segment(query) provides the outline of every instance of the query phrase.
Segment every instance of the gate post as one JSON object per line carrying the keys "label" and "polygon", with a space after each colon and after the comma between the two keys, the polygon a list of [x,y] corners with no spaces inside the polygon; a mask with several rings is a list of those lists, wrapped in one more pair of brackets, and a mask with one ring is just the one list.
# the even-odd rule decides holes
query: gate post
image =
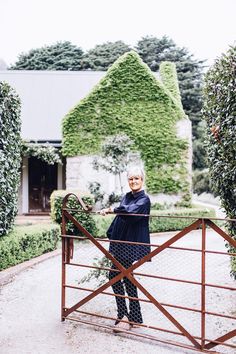
{"label": "gate post", "polygon": [[206,252],[206,224],[204,219],[202,219],[202,233],[201,260],[201,348],[203,349],[205,345],[205,310],[206,312],[205,303],[205,290],[206,276],[205,271],[206,261],[205,257],[206,255],[205,250]]}
{"label": "gate post", "polygon": [[[66,253],[65,251],[66,247],[65,247],[67,240],[66,238],[62,237],[62,267],[61,282],[62,280],[61,289],[61,321],[65,321],[64,315],[65,309],[65,293],[66,275]],[[65,219],[64,210],[62,210],[62,218],[61,233],[62,235],[66,235],[66,224]]]}

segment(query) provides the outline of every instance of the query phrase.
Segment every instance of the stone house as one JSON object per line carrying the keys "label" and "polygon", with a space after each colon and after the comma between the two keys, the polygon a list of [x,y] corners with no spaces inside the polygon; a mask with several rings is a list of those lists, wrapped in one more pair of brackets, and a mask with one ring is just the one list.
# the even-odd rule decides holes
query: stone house
{"label": "stone house", "polygon": [[[99,154],[99,146],[106,136],[122,132],[130,136],[135,142],[137,150],[141,155],[142,160],[150,176],[157,167],[163,176],[166,168],[167,174],[171,175],[171,170],[176,169],[177,172],[173,180],[183,178],[186,186],[185,190],[169,192],[164,189],[159,188],[153,199],[178,201],[191,187],[191,123],[184,113],[182,108],[177,83],[167,79],[169,73],[160,75],[150,71],[137,55],[132,52],[120,58],[107,72],[82,71],[78,72],[58,71],[0,71],[0,81],[6,81],[14,88],[19,95],[21,100],[22,138],[30,142],[42,144],[48,142],[63,152],[63,164],[49,165],[42,161],[33,157],[24,157],[22,165],[22,171],[21,184],[19,192],[19,213],[48,213],[50,209],[49,198],[52,191],[56,189],[76,189],[80,191],[88,190],[88,182],[98,181],[108,193],[113,192],[117,185],[117,179],[112,175],[107,175],[101,171],[97,172],[93,170],[91,163],[95,155]],[[164,117],[161,113],[159,118],[176,116],[170,120],[166,129],[177,133],[173,140],[188,142],[181,157],[181,165],[185,171],[184,175],[178,174],[179,161],[170,165],[165,161],[161,171],[160,164],[152,169],[147,166],[147,158],[138,144],[138,140],[132,133],[135,117],[139,121],[135,125],[140,127],[150,146],[150,134],[159,130],[156,124],[160,125],[160,121],[151,115],[143,115],[143,110],[153,110],[156,115],[155,106],[165,112]],[[70,132],[66,131],[72,121],[75,124]],[[169,148],[161,146],[162,155]],[[133,71],[129,66],[129,61],[133,62]],[[130,92],[134,93],[135,99],[131,98]],[[160,132],[162,137],[169,132]],[[156,185],[160,182],[154,178]],[[122,115],[126,119],[122,123]],[[142,85],[147,85],[144,91]],[[126,86],[128,91],[123,92]],[[120,76],[121,80],[115,81]],[[127,118],[129,123],[127,129]],[[144,80],[140,80],[140,75]],[[78,111],[78,115],[73,114]],[[114,121],[119,123],[114,125]]]}
{"label": "stone house", "polygon": [[[95,156],[99,154],[102,142],[109,136],[124,133],[134,141],[135,150],[141,157],[140,163],[145,166],[146,174],[146,187],[153,200],[174,204],[191,198],[191,168],[192,158],[191,135],[191,122],[185,114],[182,107],[175,65],[167,62],[161,64],[159,75],[154,75],[147,66],[135,52],[131,51],[120,57],[109,69],[106,74],[87,96],[76,105],[63,119],[63,137],[62,150],[67,159],[66,176],[66,185],[68,189],[72,189],[86,191],[90,182],[98,182],[102,186],[102,190],[109,194],[115,190],[119,191],[118,184],[118,178],[101,170],[96,172],[91,164]],[[123,176],[124,191],[128,188],[125,176]]]}

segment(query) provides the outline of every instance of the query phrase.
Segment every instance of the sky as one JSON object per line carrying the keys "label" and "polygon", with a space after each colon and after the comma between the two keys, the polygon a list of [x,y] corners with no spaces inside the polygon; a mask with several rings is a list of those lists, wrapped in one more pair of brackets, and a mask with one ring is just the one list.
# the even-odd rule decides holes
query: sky
{"label": "sky", "polygon": [[213,64],[215,59],[228,49],[230,45],[236,44],[236,0],[0,0],[0,57],[9,65],[15,63],[20,53],[27,52],[31,49],[53,44],[59,41],[67,40],[74,44],[79,46],[85,51],[105,42],[121,40],[134,47],[140,39],[146,36],[154,36],[159,38],[165,35],[174,40],[178,47],[185,47],[193,54],[196,59],[205,59],[208,66]]}

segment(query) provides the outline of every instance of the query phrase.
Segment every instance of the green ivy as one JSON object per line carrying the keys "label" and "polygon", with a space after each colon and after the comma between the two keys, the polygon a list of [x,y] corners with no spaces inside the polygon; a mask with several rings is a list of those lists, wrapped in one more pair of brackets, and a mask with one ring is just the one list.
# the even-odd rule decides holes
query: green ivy
{"label": "green ivy", "polygon": [[20,181],[20,165],[21,161],[20,152],[20,130],[21,126],[20,113],[20,99],[14,90],[5,82],[0,82],[0,167],[0,236],[6,235],[12,228],[17,211],[18,190]]}
{"label": "green ivy", "polygon": [[32,156],[37,158],[47,163],[48,164],[52,165],[56,163],[62,163],[60,156],[57,149],[49,143],[43,144],[34,143],[30,143],[26,141],[22,141],[21,146],[21,152],[22,156],[26,156],[28,157]]}
{"label": "green ivy", "polygon": [[65,156],[73,156],[87,154],[96,154],[100,152],[101,144],[106,137],[122,133],[126,134],[134,143],[134,149],[141,152],[147,174],[146,184],[149,192],[154,193],[162,192],[166,193],[187,192],[189,185],[187,181],[186,153],[188,146],[187,142],[176,137],[176,122],[186,116],[175,92],[170,93],[167,88],[178,86],[176,76],[174,84],[167,84],[169,79],[173,81],[174,65],[165,70],[165,64],[163,64],[163,72],[171,72],[170,79],[166,73],[164,81],[167,87],[161,82],[156,79],[148,67],[135,52],[131,51],[120,57],[108,71],[106,75],[87,97],[85,98],[67,114],[63,121],[63,146],[62,151]]}
{"label": "green ivy", "polygon": [[165,86],[176,100],[178,101],[181,106],[182,106],[181,99],[180,91],[179,88],[177,74],[175,64],[170,62],[162,62],[159,69],[162,81]]}

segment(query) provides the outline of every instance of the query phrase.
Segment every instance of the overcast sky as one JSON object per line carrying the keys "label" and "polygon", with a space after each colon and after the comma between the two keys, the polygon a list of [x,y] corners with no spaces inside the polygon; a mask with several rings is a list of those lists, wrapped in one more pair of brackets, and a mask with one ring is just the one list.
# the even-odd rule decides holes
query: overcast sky
{"label": "overcast sky", "polygon": [[173,39],[178,46],[187,47],[196,59],[206,59],[210,66],[219,55],[224,52],[236,41],[236,0],[0,0],[0,56],[8,65],[14,63],[20,53],[29,51],[30,49],[52,44],[58,41],[68,40],[86,50],[93,48],[97,44],[101,44],[108,41],[122,40],[133,47],[145,35],[160,37],[166,35]]}

